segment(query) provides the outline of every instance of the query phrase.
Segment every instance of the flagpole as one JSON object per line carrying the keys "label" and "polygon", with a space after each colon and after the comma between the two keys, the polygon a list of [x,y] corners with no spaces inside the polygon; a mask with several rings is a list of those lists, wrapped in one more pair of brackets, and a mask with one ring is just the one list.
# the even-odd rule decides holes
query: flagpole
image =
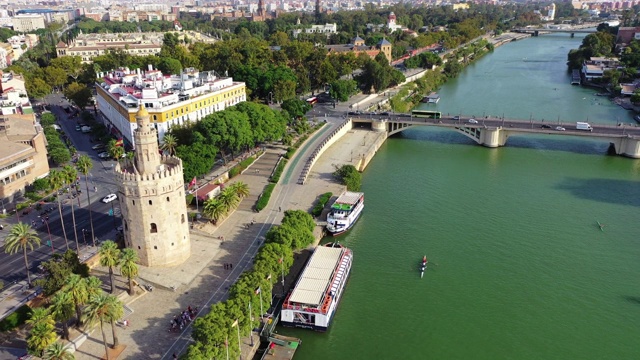
{"label": "flagpole", "polygon": [[263,308],[262,297],[262,293],[260,290],[260,312],[261,310],[260,319],[262,323],[263,315],[264,315]]}
{"label": "flagpole", "polygon": [[282,282],[282,294],[284,297],[284,295],[285,290],[284,285],[285,287],[284,274],[283,257],[281,257],[281,264]]}
{"label": "flagpole", "polygon": [[226,360],[229,360],[229,352],[228,339],[228,335],[229,334],[225,335],[226,355]]}

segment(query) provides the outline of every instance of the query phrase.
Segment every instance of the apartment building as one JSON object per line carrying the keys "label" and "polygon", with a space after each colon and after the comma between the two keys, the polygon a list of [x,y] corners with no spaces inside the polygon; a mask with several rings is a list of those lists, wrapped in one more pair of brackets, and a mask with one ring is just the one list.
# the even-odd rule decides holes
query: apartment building
{"label": "apartment building", "polygon": [[133,146],[133,132],[137,126],[135,117],[139,104],[143,104],[150,115],[150,119],[158,133],[160,142],[164,135],[173,125],[199,121],[206,116],[246,100],[246,87],[244,82],[233,81],[232,77],[221,77],[213,72],[201,72],[192,68],[185,69],[181,75],[166,75],[150,66],[146,71],[123,68],[99,74],[96,86],[97,93],[96,98],[98,108],[106,125],[113,135],[123,138],[127,145]]}
{"label": "apartment building", "polygon": [[45,28],[45,18],[41,15],[33,15],[22,14],[12,17],[13,30],[17,32],[30,32],[39,29]]}

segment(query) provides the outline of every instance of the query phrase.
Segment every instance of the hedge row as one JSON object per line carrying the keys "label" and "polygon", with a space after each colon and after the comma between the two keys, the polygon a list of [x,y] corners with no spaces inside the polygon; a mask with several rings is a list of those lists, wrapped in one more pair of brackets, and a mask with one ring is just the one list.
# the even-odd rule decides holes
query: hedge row
{"label": "hedge row", "polygon": [[27,305],[23,305],[14,312],[3,319],[0,323],[0,332],[9,331],[25,323],[25,322],[29,317],[31,312],[31,308]]}
{"label": "hedge row", "polygon": [[286,159],[282,159],[278,164],[273,174],[270,179],[270,182],[274,183],[278,183],[279,180],[282,173],[287,162],[287,160]]}
{"label": "hedge row", "polygon": [[232,178],[240,174],[249,166],[255,161],[255,157],[251,156],[236,165],[229,170],[229,178]]}
{"label": "hedge row", "polygon": [[320,216],[330,198],[334,195],[330,192],[328,192],[321,195],[320,196],[316,204],[312,210],[312,215],[316,217]]}
{"label": "hedge row", "polygon": [[276,183],[269,183],[265,188],[263,192],[257,202],[255,206],[256,210],[258,212],[265,208],[267,206],[272,192],[275,187]]}

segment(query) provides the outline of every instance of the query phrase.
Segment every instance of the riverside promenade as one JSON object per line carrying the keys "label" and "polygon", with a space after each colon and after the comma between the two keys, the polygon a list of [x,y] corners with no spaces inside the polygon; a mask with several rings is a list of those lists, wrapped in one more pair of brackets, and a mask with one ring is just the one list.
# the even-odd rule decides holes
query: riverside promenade
{"label": "riverside promenade", "polygon": [[[121,279],[117,281],[123,302],[132,310],[127,318],[131,326],[117,329],[120,343],[126,346],[117,358],[171,359],[174,353],[179,356],[192,343],[189,326],[179,333],[168,332],[171,319],[189,306],[197,306],[200,310],[198,316],[206,315],[211,304],[227,299],[229,288],[243,272],[252,266],[254,256],[264,240],[265,233],[273,226],[280,223],[285,210],[294,209],[309,211],[320,194],[330,191],[337,195],[345,188],[331,176],[336,167],[345,164],[357,164],[369,148],[368,143],[378,138],[379,134],[364,130],[350,130],[325,151],[311,170],[307,184],[298,186],[297,181],[306,160],[322,141],[344,121],[342,115],[354,101],[362,100],[365,96],[356,96],[350,102],[337,107],[334,113],[323,114],[320,108],[309,116],[326,122],[325,126],[312,135],[299,149],[296,156],[290,161],[273,193],[268,207],[257,214],[250,208],[268,181],[268,177],[279,155],[285,152],[284,147],[273,146],[246,171],[230,182],[242,181],[248,184],[251,192],[250,197],[244,200],[237,210],[218,226],[206,225],[192,232],[192,255],[182,266],[163,269],[142,269],[140,277],[143,284],[155,285],[153,292],[147,292],[140,286],[136,291],[145,295],[130,297],[124,292],[126,283]],[[99,359],[105,355],[100,333],[95,329],[79,347],[75,355],[77,359]],[[242,339],[243,358],[250,358],[259,343],[258,335],[253,333],[254,347],[250,346],[249,336]],[[286,277],[285,288],[292,286],[296,278],[293,274]],[[96,273],[105,280],[106,269],[97,268]],[[224,270],[224,263],[233,263],[233,270]],[[321,237],[321,227],[316,232],[318,242]],[[253,219],[255,225],[249,225]]]}

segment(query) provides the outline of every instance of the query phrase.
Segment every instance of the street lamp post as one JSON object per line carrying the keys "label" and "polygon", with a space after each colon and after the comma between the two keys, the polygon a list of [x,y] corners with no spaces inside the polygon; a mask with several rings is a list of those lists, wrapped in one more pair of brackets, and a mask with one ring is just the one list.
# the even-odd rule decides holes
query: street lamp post
{"label": "street lamp post", "polygon": [[113,219],[113,223],[115,229],[117,227],[116,222],[115,210],[114,209],[113,202],[112,200],[111,204]]}

